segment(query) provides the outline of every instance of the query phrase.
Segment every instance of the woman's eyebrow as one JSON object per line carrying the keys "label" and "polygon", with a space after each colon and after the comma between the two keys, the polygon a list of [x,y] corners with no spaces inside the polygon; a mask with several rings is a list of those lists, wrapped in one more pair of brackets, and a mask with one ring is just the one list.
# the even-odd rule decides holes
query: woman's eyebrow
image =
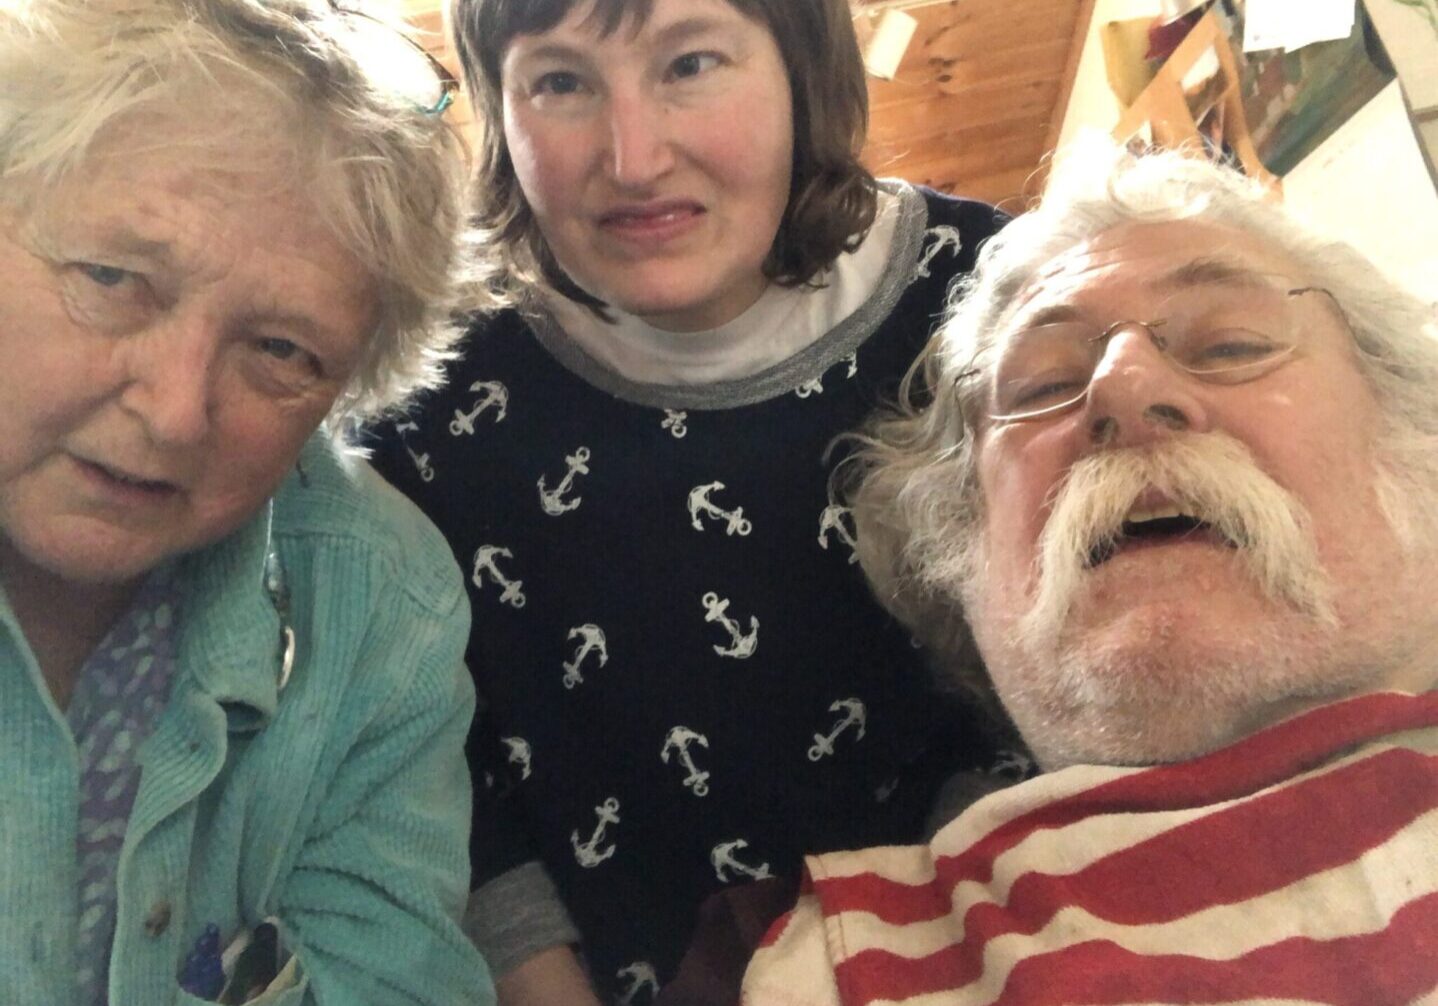
{"label": "woman's eyebrow", "polygon": [[[117,221],[102,221],[98,224],[84,229],[89,233],[84,243],[96,250],[162,265],[170,263],[173,257],[173,250],[170,242],[143,237],[128,225]],[[38,233],[48,235],[47,245],[77,237],[68,228],[42,216],[38,221]]]}
{"label": "woman's eyebrow", "polygon": [[725,22],[710,17],[694,16],[668,23],[653,33],[654,42],[665,45],[678,43],[692,37],[724,30],[728,27]]}
{"label": "woman's eyebrow", "polygon": [[520,48],[515,54],[515,61],[524,62],[532,60],[550,60],[564,62],[574,62],[586,59],[584,52],[579,48],[559,42],[543,42],[530,47]]}

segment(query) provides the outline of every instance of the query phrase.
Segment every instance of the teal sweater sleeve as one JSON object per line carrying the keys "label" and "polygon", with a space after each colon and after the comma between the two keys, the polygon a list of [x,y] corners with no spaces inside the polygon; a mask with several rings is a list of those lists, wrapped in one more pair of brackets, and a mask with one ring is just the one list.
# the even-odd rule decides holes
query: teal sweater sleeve
{"label": "teal sweater sleeve", "polygon": [[381,1004],[493,1002],[481,961],[456,924],[467,894],[468,775],[462,748],[473,710],[473,690],[461,661],[469,614],[464,596],[456,591],[453,611],[439,615],[422,613],[403,603],[370,614],[375,623],[363,642],[363,662],[413,666],[414,671],[355,736],[337,770],[278,898],[279,916],[290,931],[311,989],[304,1002]]}

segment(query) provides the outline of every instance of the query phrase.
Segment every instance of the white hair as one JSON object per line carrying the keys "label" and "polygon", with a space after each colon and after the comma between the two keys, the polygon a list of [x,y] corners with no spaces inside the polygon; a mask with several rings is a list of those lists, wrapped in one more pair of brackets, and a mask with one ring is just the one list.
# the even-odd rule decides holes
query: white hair
{"label": "white hair", "polygon": [[362,44],[355,13],[320,0],[6,0],[0,12],[0,199],[14,202],[43,192],[79,167],[115,126],[143,118],[157,144],[213,151],[228,170],[274,170],[280,157],[338,237],[374,277],[381,316],[354,376],[332,409],[328,423],[335,432],[395,409],[413,392],[435,384],[459,334],[451,320],[465,239],[463,143],[455,132],[414,103],[413,92],[395,87],[393,65],[409,46],[395,24],[392,48]]}
{"label": "white hair", "polygon": [[[1362,369],[1386,420],[1376,484],[1381,504],[1398,534],[1415,539],[1433,532],[1433,516],[1410,502],[1415,489],[1431,500],[1438,489],[1438,333],[1432,307],[1390,279],[1349,246],[1314,236],[1287,215],[1262,186],[1232,170],[1184,152],[1148,152],[1140,156],[1109,143],[1086,143],[1059,160],[1040,206],[1013,221],[981,250],[975,270],[955,289],[946,321],[903,382],[896,410],[880,414],[855,439],[858,445],[842,480],[858,524],[858,556],[879,600],[943,659],[964,644],[961,587],[979,574],[979,533],[983,509],[967,415],[973,417],[998,338],[1028,283],[1044,263],[1117,226],[1134,222],[1200,221],[1236,229],[1287,254],[1305,273],[1304,281],[1328,290],[1347,318]],[[976,668],[964,683],[986,693],[987,682]]]}

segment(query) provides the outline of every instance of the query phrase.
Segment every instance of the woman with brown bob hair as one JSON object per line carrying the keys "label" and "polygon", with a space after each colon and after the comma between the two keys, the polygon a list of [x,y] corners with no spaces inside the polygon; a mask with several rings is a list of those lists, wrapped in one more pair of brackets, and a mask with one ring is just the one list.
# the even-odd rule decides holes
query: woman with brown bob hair
{"label": "woman with brown bob hair", "polygon": [[593,1002],[645,1003],[676,974],[705,898],[759,879],[795,877],[804,852],[914,840],[941,778],[989,759],[988,745],[929,689],[920,654],[872,601],[852,559],[852,517],[827,495],[827,445],[893,392],[942,310],[949,284],[1002,221],[991,207],[871,176],[858,161],[868,121],[864,72],[845,0],[456,0],[451,21],[483,136],[473,188],[479,308],[445,390],[379,434],[376,463],[438,523],[467,572],[475,619],[467,658],[483,701],[470,746],[478,797],[467,930],[491,962],[505,1003]]}
{"label": "woman with brown bob hair", "polygon": [[[791,195],[763,271],[777,285],[796,286],[810,282],[841,253],[855,249],[875,219],[876,180],[857,160],[867,128],[868,95],[846,2],[796,3],[785,0],[731,0],[734,9],[767,25],[778,45],[794,97],[794,147]],[[488,129],[479,139],[473,220],[490,236],[490,243],[479,250],[479,260],[497,289],[519,298],[540,281],[585,302],[593,299],[570,281],[551,255],[517,178],[503,129]],[[539,34],[553,28],[574,5],[574,0],[499,0],[461,5],[468,20],[458,28],[466,82],[480,122],[504,122],[500,59],[510,40],[521,34]],[[594,0],[591,13],[606,34],[618,30],[626,17],[647,21],[655,0]]]}

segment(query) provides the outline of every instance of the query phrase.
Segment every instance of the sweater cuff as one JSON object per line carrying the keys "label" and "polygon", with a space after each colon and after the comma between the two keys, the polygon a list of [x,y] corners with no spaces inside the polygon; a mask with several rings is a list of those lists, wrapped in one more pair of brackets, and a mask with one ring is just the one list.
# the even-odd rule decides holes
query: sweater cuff
{"label": "sweater cuff", "polygon": [[536,953],[554,946],[579,944],[580,936],[562,903],[555,887],[539,862],[530,861],[501,874],[470,893],[462,924],[465,933],[485,958],[494,977],[498,979]]}

